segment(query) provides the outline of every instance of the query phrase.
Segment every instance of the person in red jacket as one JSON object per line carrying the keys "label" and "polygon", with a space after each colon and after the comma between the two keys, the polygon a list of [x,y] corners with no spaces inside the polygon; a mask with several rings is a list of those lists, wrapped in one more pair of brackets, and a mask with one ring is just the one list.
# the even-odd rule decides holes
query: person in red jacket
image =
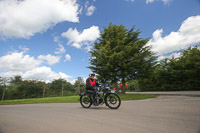
{"label": "person in red jacket", "polygon": [[96,83],[95,78],[94,80],[95,74],[94,73],[90,73],[89,76],[89,78],[87,78],[86,83],[86,91],[92,93],[94,102],[94,105],[97,104],[95,96],[96,94],[96,88],[95,90]]}
{"label": "person in red jacket", "polygon": [[94,90],[96,85],[95,78],[94,80],[95,74],[94,73],[90,73],[89,76],[89,77],[86,81],[86,90]]}
{"label": "person in red jacket", "polygon": [[[123,91],[121,90],[122,84],[121,82],[118,88],[119,90],[119,92]],[[125,84],[125,92],[127,88],[127,84]],[[115,88],[114,89],[115,91]]]}
{"label": "person in red jacket", "polygon": [[[119,88],[119,90],[122,86],[122,83],[120,83]],[[125,84],[125,91],[127,88],[127,84]]]}

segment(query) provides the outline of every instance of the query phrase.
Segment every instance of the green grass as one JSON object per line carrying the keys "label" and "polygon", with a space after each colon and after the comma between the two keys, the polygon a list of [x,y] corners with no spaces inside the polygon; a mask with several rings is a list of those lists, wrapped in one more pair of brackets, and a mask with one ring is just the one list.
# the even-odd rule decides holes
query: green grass
{"label": "green grass", "polygon": [[0,105],[4,105],[15,104],[26,104],[41,103],[70,103],[79,102],[79,96],[68,96],[64,97],[56,97],[40,98],[25,99],[9,100],[0,101]]}
{"label": "green grass", "polygon": [[[8,100],[0,101],[0,105],[4,105],[21,104],[28,104],[45,103],[74,103],[79,102],[79,96],[68,96],[64,97],[54,97],[44,98],[40,98],[24,99],[12,100]],[[138,100],[150,98],[155,98],[156,96],[156,95],[140,94],[142,95],[132,94],[120,94],[121,101],[122,100]]]}
{"label": "green grass", "polygon": [[139,100],[151,98],[156,98],[157,96],[156,95],[148,94],[121,94],[119,95],[122,100]]}

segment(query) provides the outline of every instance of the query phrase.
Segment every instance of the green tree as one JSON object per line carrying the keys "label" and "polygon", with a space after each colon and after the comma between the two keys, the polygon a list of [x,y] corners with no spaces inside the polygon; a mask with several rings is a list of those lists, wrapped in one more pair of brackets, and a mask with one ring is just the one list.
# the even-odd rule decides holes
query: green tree
{"label": "green tree", "polygon": [[152,67],[154,64],[155,58],[150,50],[150,46],[145,46],[148,40],[148,39],[139,38],[139,36],[141,32],[139,30],[135,30],[135,26],[133,26],[130,30],[125,28],[125,26],[121,25],[115,25],[111,23],[110,23],[108,27],[103,30],[100,35],[100,38],[95,42],[94,47],[90,52],[91,54],[90,62],[91,66],[87,67],[89,68],[94,72],[98,74],[98,78],[103,82],[108,82],[115,83],[115,85],[118,81],[122,82],[123,94],[125,91],[125,82],[131,79],[135,78],[139,78],[148,77],[146,73],[147,72],[149,73],[148,74],[153,71]]}
{"label": "green tree", "polygon": [[22,77],[19,75],[17,75],[12,78],[11,79],[10,83],[14,85],[15,84],[23,82],[22,81]]}
{"label": "green tree", "polygon": [[53,80],[50,86],[50,89],[54,90],[61,91],[63,85],[67,83],[67,81],[63,79],[55,79],[57,80]]}
{"label": "green tree", "polygon": [[50,90],[53,95],[55,94],[56,95],[60,95],[58,94],[66,95],[63,93],[73,92],[74,90],[74,88],[72,84],[68,82],[64,79],[57,79],[53,81],[52,80],[52,84],[51,82],[49,86],[49,92]]}
{"label": "green tree", "polygon": [[173,58],[171,59],[166,59],[161,61],[156,70],[156,81],[155,88],[157,88],[157,90],[172,90],[170,91],[177,90],[200,90],[200,80],[199,82],[200,76],[200,50],[196,47],[192,48],[190,47],[182,52],[181,51],[181,56],[178,58],[171,57]]}
{"label": "green tree", "polygon": [[78,77],[74,84],[74,88],[78,91],[75,92],[79,93],[85,91],[85,87],[86,87],[84,79],[82,77]]}
{"label": "green tree", "polygon": [[42,97],[43,93],[43,91],[45,83],[40,81],[32,80],[26,80],[22,81],[20,84],[19,83],[16,87],[17,90],[15,94],[13,94],[13,97],[18,98],[33,98]]}
{"label": "green tree", "polygon": [[1,99],[4,100],[7,86],[9,79],[5,77],[0,77],[0,87],[2,94],[1,92],[2,96]]}

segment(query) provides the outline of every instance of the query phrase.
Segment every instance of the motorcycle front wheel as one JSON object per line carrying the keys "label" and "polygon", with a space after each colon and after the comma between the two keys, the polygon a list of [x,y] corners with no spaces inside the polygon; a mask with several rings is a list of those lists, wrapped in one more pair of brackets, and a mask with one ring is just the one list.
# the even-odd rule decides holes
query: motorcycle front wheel
{"label": "motorcycle front wheel", "polygon": [[119,108],[121,104],[121,100],[119,96],[117,94],[113,93],[110,93],[106,95],[105,100],[106,105],[111,109],[118,109]]}
{"label": "motorcycle front wheel", "polygon": [[80,96],[80,103],[83,108],[90,108],[91,104],[92,106],[92,101],[91,96],[87,95],[84,95]]}

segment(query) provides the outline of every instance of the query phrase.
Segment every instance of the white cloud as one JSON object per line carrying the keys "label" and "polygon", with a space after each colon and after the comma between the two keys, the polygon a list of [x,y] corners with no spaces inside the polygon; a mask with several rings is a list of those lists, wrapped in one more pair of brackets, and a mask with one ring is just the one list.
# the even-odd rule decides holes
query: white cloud
{"label": "white cloud", "polygon": [[194,45],[200,43],[200,16],[192,16],[183,21],[183,22],[179,30],[175,32],[173,30],[170,34],[163,37],[162,36],[163,30],[161,29],[154,31],[152,39],[151,38],[147,44],[152,46],[152,51],[158,53],[156,54],[161,55],[173,52],[179,50],[184,49],[192,45]]}
{"label": "white cloud", "polygon": [[78,14],[78,10],[79,6],[76,2],[76,0],[51,0],[51,2],[48,1],[50,0],[1,0],[0,3],[0,37],[3,38],[15,37],[18,38],[28,38],[32,36],[36,33],[45,31],[49,28],[57,24],[58,23],[65,21],[74,22],[79,22]]}
{"label": "white cloud", "polygon": [[155,0],[146,0],[146,4],[151,3],[155,2],[153,1]]}
{"label": "white cloud", "polygon": [[42,62],[46,61],[49,65],[52,65],[58,62],[59,62],[60,57],[56,56],[53,56],[49,54],[47,55],[42,55],[38,56],[38,60],[33,57],[27,54],[25,54],[22,52],[14,52],[0,57],[0,76],[5,77],[12,77],[16,75],[21,75],[23,79],[34,80],[42,80],[48,82],[52,81],[52,80],[61,78],[67,80],[72,77],[62,72],[55,73],[57,72],[52,71],[50,67],[43,66],[39,66],[43,63]]}
{"label": "white cloud", "polygon": [[163,0],[161,1],[165,4],[168,4],[171,0]]}
{"label": "white cloud", "polygon": [[[96,10],[96,7],[92,5],[90,5],[89,1],[87,1],[85,2],[86,15],[89,16],[93,15],[94,12]],[[94,2],[95,2],[95,1]],[[89,5],[90,5],[90,6]]]}
{"label": "white cloud", "polygon": [[136,0],[125,0],[128,2],[134,2]]}
{"label": "white cloud", "polygon": [[23,74],[23,72],[17,71],[12,71],[2,72],[0,71],[1,72],[0,75],[2,77],[7,77],[8,78],[18,75],[22,76]]}
{"label": "white cloud", "polygon": [[30,70],[40,65],[41,63],[41,61],[36,59],[35,58],[30,56],[31,55],[24,55],[24,53],[22,52],[13,52],[15,53],[11,53],[4,56],[0,57],[0,70],[15,71],[25,71]]}
{"label": "white cloud", "polygon": [[63,45],[59,38],[61,37],[58,36],[54,36],[54,42],[58,43],[58,45],[59,47],[55,49],[57,50],[53,53],[58,54],[62,54],[66,52],[66,50]]}
{"label": "white cloud", "polygon": [[96,7],[92,5],[88,7],[87,10],[86,15],[89,16],[93,15],[94,12],[96,8],[94,8]]}
{"label": "white cloud", "polygon": [[58,43],[62,43],[61,42],[59,38],[59,36],[55,36],[53,37],[54,41],[54,42]]}
{"label": "white cloud", "polygon": [[78,13],[81,14],[82,14],[83,8],[83,6],[80,6],[79,9]]}
{"label": "white cloud", "polygon": [[58,45],[60,47],[56,48],[55,54],[62,54],[66,52],[65,48],[64,47],[60,42]]}
{"label": "white cloud", "polygon": [[51,81],[55,79],[59,79],[60,78],[68,80],[68,79],[72,77],[68,75],[65,75],[67,74],[61,72],[57,73],[53,71],[52,71],[50,67],[42,66],[43,67],[38,67],[33,69],[29,71],[28,71],[22,75],[23,79],[39,80],[47,81]]}
{"label": "white cloud", "polygon": [[59,62],[60,58],[59,56],[54,56],[49,54],[47,55],[42,55],[38,56],[39,61],[40,60],[48,62],[47,63],[47,64],[52,65],[53,65]]}
{"label": "white cloud", "polygon": [[57,72],[52,71],[50,67],[43,66],[41,67],[37,67],[28,71],[24,72],[14,72],[16,71],[1,72],[0,75],[3,77],[8,77],[8,78],[12,77],[16,75],[18,75],[22,76],[23,79],[28,80],[38,80],[48,82],[54,81],[52,80],[61,78],[67,80],[68,80],[73,77],[71,76],[61,72],[55,73]]}
{"label": "white cloud", "polygon": [[[165,4],[166,4],[170,3],[171,0],[160,0]],[[146,4],[151,3],[152,3],[156,0],[146,0]]]}
{"label": "white cloud", "polygon": [[77,48],[81,48],[84,44],[85,45],[88,47],[88,45],[95,41],[100,35],[100,31],[98,26],[93,26],[87,29],[84,29],[82,32],[78,32],[76,28],[74,29],[70,28],[65,32],[61,34],[61,36],[68,39],[69,40],[68,43]]}
{"label": "white cloud", "polygon": [[20,45],[19,47],[20,51],[21,49],[23,53],[27,53],[30,49],[25,46]]}
{"label": "white cloud", "polygon": [[88,44],[89,45],[86,45],[85,49],[88,53],[92,48],[92,46]]}
{"label": "white cloud", "polygon": [[172,53],[171,55],[167,56],[160,56],[158,59],[158,61],[160,61],[167,58],[170,59],[173,57],[175,58],[179,58],[181,56],[181,52],[177,52],[179,53]]}
{"label": "white cloud", "polygon": [[68,53],[67,55],[66,53],[64,62],[69,61],[71,61],[71,57]]}

